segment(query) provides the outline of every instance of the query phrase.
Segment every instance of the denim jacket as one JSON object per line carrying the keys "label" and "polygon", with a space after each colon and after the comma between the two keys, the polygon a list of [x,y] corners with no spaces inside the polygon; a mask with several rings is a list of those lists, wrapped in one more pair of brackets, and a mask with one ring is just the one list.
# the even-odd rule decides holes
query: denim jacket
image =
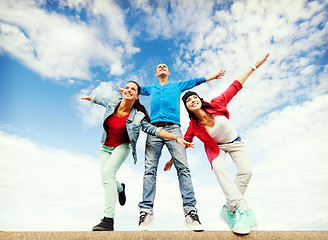
{"label": "denim jacket", "polygon": [[[149,123],[145,118],[145,114],[143,112],[139,111],[134,108],[132,108],[130,115],[126,122],[126,127],[130,141],[132,153],[134,160],[134,164],[136,164],[137,160],[136,150],[136,146],[140,131],[140,129],[146,133],[155,136],[159,137],[160,132],[161,128],[158,128]],[[109,98],[104,98],[96,96],[93,100],[93,102],[100,105],[105,107],[106,111],[104,117],[104,122],[107,117],[113,114],[116,108],[120,103],[123,97],[116,96]],[[101,144],[105,143],[107,136],[105,129],[102,135]]]}

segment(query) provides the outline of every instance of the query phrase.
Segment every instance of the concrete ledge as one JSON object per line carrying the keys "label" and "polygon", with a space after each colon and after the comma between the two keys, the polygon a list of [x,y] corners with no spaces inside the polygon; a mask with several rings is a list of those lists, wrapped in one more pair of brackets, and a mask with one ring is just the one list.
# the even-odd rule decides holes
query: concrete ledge
{"label": "concrete ledge", "polygon": [[93,240],[100,240],[109,239],[116,240],[121,239],[144,240],[162,240],[166,239],[173,240],[200,240],[221,239],[225,240],[236,239],[241,239],[245,240],[249,239],[256,240],[285,239],[296,240],[323,239],[328,240],[328,231],[253,231],[248,235],[237,235],[229,231],[206,231],[202,232],[182,231],[147,231],[141,232],[133,231],[93,232],[88,232],[0,232],[0,240],[22,240],[20,239],[29,240],[39,239],[56,240],[78,240],[82,239]]}

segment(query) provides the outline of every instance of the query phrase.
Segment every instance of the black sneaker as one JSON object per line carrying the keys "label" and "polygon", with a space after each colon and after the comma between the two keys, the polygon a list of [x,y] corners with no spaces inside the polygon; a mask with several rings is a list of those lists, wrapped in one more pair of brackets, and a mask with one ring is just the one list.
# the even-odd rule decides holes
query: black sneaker
{"label": "black sneaker", "polygon": [[125,189],[125,185],[126,184],[122,183],[121,184],[123,188],[123,191],[118,194],[118,199],[121,206],[125,205],[126,201]]}
{"label": "black sneaker", "polygon": [[92,231],[113,231],[114,229],[114,220],[115,219],[111,218],[104,217],[99,224],[93,227]]}
{"label": "black sneaker", "polygon": [[187,227],[196,232],[204,231],[204,229],[200,222],[199,218],[195,210],[191,210],[185,217],[185,222],[187,226]]}

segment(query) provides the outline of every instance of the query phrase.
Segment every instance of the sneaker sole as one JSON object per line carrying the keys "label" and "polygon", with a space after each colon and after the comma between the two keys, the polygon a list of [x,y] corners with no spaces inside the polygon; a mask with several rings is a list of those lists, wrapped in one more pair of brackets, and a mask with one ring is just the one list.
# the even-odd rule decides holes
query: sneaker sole
{"label": "sneaker sole", "polygon": [[250,229],[246,230],[233,229],[232,231],[237,234],[244,235],[249,234],[250,233]]}
{"label": "sneaker sole", "polygon": [[91,230],[94,231],[112,231],[114,230],[106,228],[100,227],[95,227]]}
{"label": "sneaker sole", "polygon": [[186,222],[185,225],[191,230],[197,232],[203,232],[204,230],[204,228],[202,227],[198,227],[198,228],[194,226],[190,225],[189,226]]}
{"label": "sneaker sole", "polygon": [[138,226],[136,230],[137,231],[146,231],[150,229],[154,222],[154,218],[147,226]]}

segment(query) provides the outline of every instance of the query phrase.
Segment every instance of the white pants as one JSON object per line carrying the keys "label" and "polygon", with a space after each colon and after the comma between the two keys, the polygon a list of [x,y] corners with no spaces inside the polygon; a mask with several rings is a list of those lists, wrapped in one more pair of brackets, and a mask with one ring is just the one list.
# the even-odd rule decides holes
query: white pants
{"label": "white pants", "polygon": [[[214,159],[212,163],[213,169],[219,183],[223,191],[227,201],[226,206],[230,211],[234,212],[238,206],[242,206],[246,211],[248,208],[247,204],[243,196],[246,190],[248,184],[252,175],[250,160],[248,151],[243,141],[234,141],[236,142],[225,144],[220,144],[220,152],[219,156]],[[227,171],[225,159],[226,159],[226,153],[229,153],[237,168],[237,173],[234,180],[230,177]]]}

